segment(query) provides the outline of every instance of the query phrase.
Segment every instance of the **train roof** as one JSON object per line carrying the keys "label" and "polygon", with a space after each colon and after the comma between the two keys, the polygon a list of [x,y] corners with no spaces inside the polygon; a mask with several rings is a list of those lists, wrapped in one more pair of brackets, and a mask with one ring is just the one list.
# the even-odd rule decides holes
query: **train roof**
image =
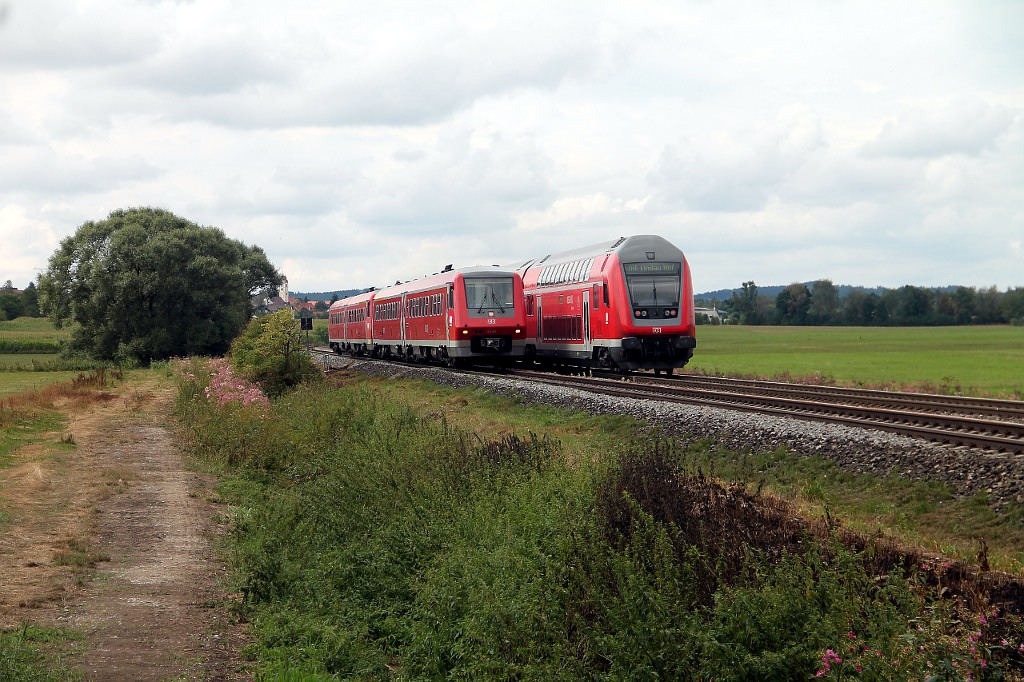
{"label": "train roof", "polygon": [[515,274],[514,268],[495,265],[491,266],[473,266],[456,269],[447,269],[441,272],[404,282],[398,282],[393,285],[372,290],[341,299],[332,306],[351,301],[358,298],[365,300],[368,294],[372,294],[375,298],[379,296],[392,296],[412,290],[432,287],[452,281],[459,275],[470,278],[500,275],[511,275]]}
{"label": "train roof", "polygon": [[662,237],[657,235],[634,235],[575,249],[551,254],[521,262],[511,266],[522,273],[531,267],[546,265],[597,257],[602,255],[614,253],[625,259],[635,258],[639,260],[648,259],[648,253],[656,254],[654,258],[663,260],[680,258],[683,254],[680,250]]}

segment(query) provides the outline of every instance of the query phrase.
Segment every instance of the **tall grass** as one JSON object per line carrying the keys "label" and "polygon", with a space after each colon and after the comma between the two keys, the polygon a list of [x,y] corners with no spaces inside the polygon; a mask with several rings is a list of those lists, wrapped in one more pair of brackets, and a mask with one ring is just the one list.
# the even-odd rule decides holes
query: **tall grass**
{"label": "tall grass", "polygon": [[42,628],[25,623],[20,627],[8,630],[0,630],[0,680],[24,682],[55,682],[79,678],[65,666],[61,660],[48,657],[44,650],[47,645],[74,637],[71,633],[61,630]]}
{"label": "tall grass", "polygon": [[[1013,629],[1020,621],[989,612],[987,628],[966,619],[968,600],[954,601],[951,581],[936,590],[934,569],[922,570],[918,556],[847,538],[834,524],[800,522],[783,503],[718,483],[668,442],[640,439],[601,459],[571,465],[561,442],[529,432],[485,439],[454,427],[442,406],[420,411],[359,381],[340,387],[307,387],[274,401],[270,408],[225,404],[205,398],[209,372],[195,365],[184,373],[177,405],[185,440],[197,459],[223,476],[221,493],[236,509],[230,550],[234,579],[244,596],[243,613],[255,627],[253,650],[265,679],[387,678],[402,679],[799,679],[848,673],[828,652],[842,651],[851,668],[873,669],[880,680],[924,676],[928,661],[956,661],[963,671],[999,670],[1019,674],[1024,664]],[[958,617],[935,618],[939,607]]]}

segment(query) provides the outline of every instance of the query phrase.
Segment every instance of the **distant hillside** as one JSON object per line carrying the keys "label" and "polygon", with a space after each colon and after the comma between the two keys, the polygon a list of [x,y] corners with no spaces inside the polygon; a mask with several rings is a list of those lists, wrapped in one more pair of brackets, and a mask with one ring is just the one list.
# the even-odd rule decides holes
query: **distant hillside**
{"label": "distant hillside", "polygon": [[366,289],[350,289],[345,290],[322,292],[290,292],[288,296],[301,299],[307,299],[311,302],[322,301],[331,301],[335,295],[339,299],[363,292]]}

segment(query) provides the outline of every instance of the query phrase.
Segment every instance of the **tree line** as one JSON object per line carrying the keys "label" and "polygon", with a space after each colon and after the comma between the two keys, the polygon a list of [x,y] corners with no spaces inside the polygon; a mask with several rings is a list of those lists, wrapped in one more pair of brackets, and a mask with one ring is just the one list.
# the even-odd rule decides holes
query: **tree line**
{"label": "tree line", "polygon": [[12,280],[8,279],[0,290],[0,321],[12,320],[21,317],[41,317],[38,290],[34,282],[30,282],[24,291],[20,291],[14,287]]}
{"label": "tree line", "polygon": [[1002,324],[1024,325],[1024,287],[1013,288],[1001,293],[996,287],[978,288],[961,286],[954,289],[928,288],[908,285],[895,289],[885,289],[879,293],[855,290],[840,298],[838,289],[830,280],[824,279],[808,284],[792,283],[774,297],[762,295],[754,281],[743,282],[741,289],[733,291],[731,298],[717,305],[731,323],[755,325],[920,326]]}

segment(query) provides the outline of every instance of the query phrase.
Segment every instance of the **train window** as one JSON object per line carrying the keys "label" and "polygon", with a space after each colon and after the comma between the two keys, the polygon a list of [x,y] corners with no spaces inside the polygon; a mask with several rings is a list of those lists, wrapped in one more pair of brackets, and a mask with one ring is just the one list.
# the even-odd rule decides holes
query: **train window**
{"label": "train window", "polygon": [[466,278],[464,282],[467,304],[467,308],[471,314],[481,315],[486,314],[491,315],[511,313],[514,308],[513,295],[513,277]]}
{"label": "train window", "polygon": [[535,302],[533,293],[526,296],[526,316],[533,316],[535,309]]}
{"label": "train window", "polygon": [[653,307],[665,305],[678,305],[680,298],[681,276],[681,264],[668,262],[664,263],[651,262],[649,263],[625,263],[623,267],[630,299],[634,307]]}

